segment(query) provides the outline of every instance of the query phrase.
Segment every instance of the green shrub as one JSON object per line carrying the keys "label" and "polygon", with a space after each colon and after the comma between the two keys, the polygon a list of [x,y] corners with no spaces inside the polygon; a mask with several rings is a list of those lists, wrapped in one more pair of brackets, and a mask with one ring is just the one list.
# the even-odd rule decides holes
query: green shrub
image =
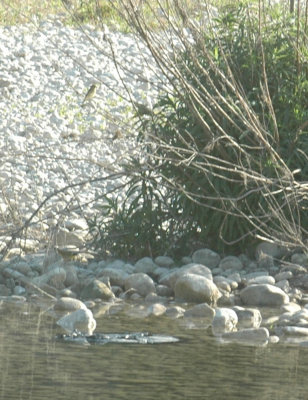
{"label": "green shrub", "polygon": [[[240,4],[221,9],[219,18],[214,21],[214,26],[200,32],[190,28],[195,41],[193,46],[183,41],[186,50],[174,53],[173,78],[174,90],[172,94],[164,92],[154,107],[153,116],[140,117],[139,132],[140,141],[149,136],[152,143],[148,154],[150,161],[146,168],[152,171],[150,179],[140,174],[132,184],[121,212],[114,220],[115,225],[125,219],[125,230],[129,226],[133,229],[135,241],[125,241],[131,252],[147,249],[148,242],[154,254],[166,252],[181,255],[201,243],[219,251],[240,250],[252,244],[256,237],[275,238],[287,242],[296,242],[295,231],[300,237],[308,223],[306,197],[295,192],[292,171],[299,170],[295,176],[298,182],[308,180],[308,125],[308,59],[304,36],[296,27],[294,20],[281,14],[265,14],[260,21],[257,11],[248,5]],[[144,187],[152,196],[145,196]],[[160,196],[153,195],[160,187]],[[136,196],[138,184],[141,188]],[[132,192],[138,200],[132,199]]]}

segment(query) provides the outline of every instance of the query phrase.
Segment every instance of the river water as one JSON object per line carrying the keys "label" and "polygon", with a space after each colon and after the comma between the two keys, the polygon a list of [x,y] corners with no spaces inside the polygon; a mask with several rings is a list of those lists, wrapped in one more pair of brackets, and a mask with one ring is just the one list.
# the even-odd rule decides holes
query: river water
{"label": "river water", "polygon": [[308,348],[278,344],[265,347],[258,347],[218,344],[205,329],[188,329],[181,321],[162,318],[146,319],[134,318],[119,314],[99,317],[96,331],[101,333],[148,331],[159,334],[170,334],[178,337],[181,342],[170,344],[143,345],[111,344],[86,346],[54,340],[59,330],[49,313],[40,311],[33,305],[18,305],[3,303],[0,308],[1,321],[0,336],[0,359],[1,399],[58,400],[64,399],[83,400],[103,399],[108,400],[200,399],[225,400],[251,399],[266,400],[295,400],[308,398]]}

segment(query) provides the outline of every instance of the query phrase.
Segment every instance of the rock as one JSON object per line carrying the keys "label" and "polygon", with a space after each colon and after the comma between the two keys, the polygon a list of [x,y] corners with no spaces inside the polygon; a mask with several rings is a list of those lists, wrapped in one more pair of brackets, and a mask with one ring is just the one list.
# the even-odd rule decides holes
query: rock
{"label": "rock", "polygon": [[[286,312],[294,314],[296,312],[301,310],[301,306],[296,303],[292,302],[290,302],[290,303],[282,305],[280,309],[281,311],[281,312],[285,313]],[[305,306],[304,308],[306,308]]]}
{"label": "rock", "polygon": [[252,285],[245,288],[240,292],[240,297],[243,303],[243,304],[253,306],[270,306],[274,307],[276,306],[280,306],[289,302],[289,298],[287,294],[277,287],[272,285],[266,284],[255,284],[257,285]]}
{"label": "rock", "polygon": [[230,292],[230,291],[238,288],[238,284],[237,281],[230,279],[220,275],[216,275],[218,276],[214,276],[213,279],[214,283],[220,288],[225,291]]}
{"label": "rock", "polygon": [[275,279],[271,276],[267,276],[263,275],[253,278],[249,279],[247,282],[248,285],[255,284],[267,284],[274,285],[275,283]]}
{"label": "rock", "polygon": [[144,299],[146,303],[162,303],[166,302],[167,299],[165,297],[159,296],[158,297],[157,293],[149,293]]}
{"label": "rock", "polygon": [[130,275],[121,269],[113,268],[109,267],[104,268],[98,275],[99,277],[104,276],[109,277],[110,281],[110,284],[116,286],[124,287],[125,281],[128,277]]}
{"label": "rock", "polygon": [[179,277],[176,282],[174,290],[175,292],[175,296],[177,299],[181,299],[188,302],[203,303],[205,302],[211,304],[216,303],[218,299],[221,295],[216,285],[210,280],[200,275],[191,274],[190,272]]}
{"label": "rock", "polygon": [[0,284],[0,296],[9,296],[12,292],[12,290],[7,287],[3,284]]}
{"label": "rock", "polygon": [[203,265],[199,264],[191,263],[192,264],[188,264],[180,268],[180,270],[182,274],[186,274],[186,273],[199,275],[204,277],[210,280],[212,280],[212,273],[210,269]]}
{"label": "rock", "polygon": [[184,315],[185,309],[179,306],[174,306],[172,307],[168,307],[166,310],[165,314],[167,317],[175,319],[178,318],[182,317]]}
{"label": "rock", "polygon": [[235,282],[238,284],[242,282],[242,278],[241,276],[238,272],[234,272],[229,275],[228,276],[228,281]]}
{"label": "rock", "polygon": [[152,274],[157,267],[157,266],[153,261],[152,259],[148,257],[145,257],[137,261],[134,267],[134,272],[137,273]]}
{"label": "rock", "polygon": [[55,249],[59,255],[63,258],[64,261],[69,261],[75,258],[80,252],[80,248],[74,245],[67,245],[65,246],[55,246]]}
{"label": "rock", "polygon": [[130,289],[134,289],[143,297],[152,292],[156,292],[155,287],[155,285],[152,279],[147,275],[143,273],[137,273],[130,275],[125,281],[124,286],[126,291]]}
{"label": "rock", "polygon": [[280,246],[274,243],[264,242],[262,242],[257,246],[256,251],[256,258],[258,262],[262,257],[266,256],[270,256],[272,258],[280,258],[284,255],[286,254],[286,250],[284,249]]}
{"label": "rock", "polygon": [[174,260],[171,258],[167,256],[157,256],[154,261],[156,265],[160,266],[161,267],[169,268],[173,266],[174,264]]}
{"label": "rock", "polygon": [[17,296],[22,296],[26,294],[26,289],[23,287],[19,285],[15,286],[13,290],[13,294]]}
{"label": "rock", "polygon": [[189,256],[185,256],[181,258],[181,264],[184,265],[189,264],[193,262],[192,258]]}
{"label": "rock", "polygon": [[44,274],[40,276],[33,279],[33,283],[39,286],[41,286],[47,284],[57,289],[62,289],[66,286],[64,284],[66,277],[66,272],[64,268],[59,264],[54,264],[50,266],[48,271]]}
{"label": "rock", "polygon": [[287,280],[292,278],[293,277],[293,273],[290,271],[284,271],[282,272],[281,272],[275,275],[275,281],[278,282],[283,280]]}
{"label": "rock", "polygon": [[280,336],[281,334],[291,336],[308,336],[308,328],[306,327],[288,326],[278,327],[277,332]]}
{"label": "rock", "polygon": [[304,267],[308,267],[308,254],[306,253],[296,253],[291,256],[291,262],[295,264],[299,264],[299,265]]}
{"label": "rock", "polygon": [[301,288],[305,290],[308,290],[308,274],[306,273],[304,274],[300,274],[290,279],[289,281],[291,285],[297,287],[297,288]]}
{"label": "rock", "polygon": [[157,295],[165,297],[169,297],[173,296],[173,291],[170,287],[163,285],[157,285],[156,288]]}
{"label": "rock", "polygon": [[26,252],[34,252],[38,250],[39,248],[39,244],[40,244],[38,240],[29,239],[25,238],[26,239],[19,239],[17,242],[20,247],[20,248]]}
{"label": "rock", "polygon": [[244,266],[243,265],[241,261],[238,257],[231,256],[227,256],[220,261],[219,266],[223,271],[227,270],[231,270],[235,271],[242,270]]}
{"label": "rock", "polygon": [[279,316],[277,314],[276,316],[272,316],[264,319],[262,321],[262,325],[263,327],[267,327],[268,329],[272,329],[274,325],[276,325],[279,320]]}
{"label": "rock", "polygon": [[94,299],[98,298],[104,300],[110,300],[114,298],[115,297],[113,293],[109,287],[104,283],[97,279],[95,279],[92,281],[82,289],[80,296],[83,299],[87,300]]}
{"label": "rock", "polygon": [[64,282],[65,286],[70,286],[77,285],[79,282],[76,269],[74,265],[69,264],[65,264],[64,267],[64,268],[66,272],[66,278]]}
{"label": "rock", "polygon": [[195,251],[192,256],[193,262],[196,263],[202,264],[211,269],[212,269],[218,266],[220,261],[220,255],[215,252],[209,249],[205,248],[204,249],[200,249]]}
{"label": "rock", "polygon": [[290,285],[288,280],[280,280],[282,281],[276,282],[275,286],[281,289],[286,293],[288,293],[290,290]]}
{"label": "rock", "polygon": [[239,329],[246,328],[259,328],[261,324],[262,320],[261,312],[257,309],[248,308],[244,308],[239,306],[236,306],[232,308],[236,313],[238,317],[238,327]]}
{"label": "rock", "polygon": [[83,218],[73,218],[64,222],[64,227],[71,231],[76,230],[82,230],[87,231],[89,227],[88,226],[87,221]]}
{"label": "rock", "polygon": [[63,317],[56,322],[60,326],[70,334],[74,332],[75,330],[80,332],[85,335],[92,335],[96,327],[96,322],[91,311],[88,309],[79,309]]}
{"label": "rock", "polygon": [[169,268],[161,267],[157,267],[153,272],[152,274],[151,272],[151,277],[156,280],[158,281],[163,277],[169,274],[170,273],[170,269]]}
{"label": "rock", "polygon": [[231,288],[230,284],[225,281],[220,281],[220,280],[215,282],[215,279],[214,282],[217,286],[218,288],[224,292],[230,293],[231,292]]}
{"label": "rock", "polygon": [[102,260],[98,263],[98,267],[101,268],[101,267],[110,269],[111,270],[118,269],[126,272],[127,273],[132,273],[134,269],[134,268],[132,265],[130,272],[127,271],[125,265],[126,265],[124,261],[122,260],[117,259],[113,261],[108,263],[104,260]]}
{"label": "rock", "polygon": [[163,315],[166,311],[166,307],[163,305],[159,303],[154,303],[156,304],[153,304],[147,308],[147,316],[159,316]]}
{"label": "rock", "polygon": [[308,326],[308,309],[304,308],[300,310],[295,312],[286,312],[280,316],[279,320],[277,324],[278,325],[291,325],[304,326]]}
{"label": "rock", "polygon": [[86,305],[81,301],[77,299],[73,298],[65,297],[61,297],[61,298],[57,300],[57,301],[54,305],[54,309],[56,310],[71,311],[75,311],[79,309],[87,309]]}
{"label": "rock", "polygon": [[83,248],[85,243],[83,234],[75,232],[71,232],[66,229],[60,229],[58,233],[57,233],[55,237],[55,241],[56,243],[59,248],[63,247],[74,246],[79,249]]}
{"label": "rock", "polygon": [[170,272],[162,277],[159,281],[160,284],[163,284],[170,287],[170,288],[174,289],[176,282],[180,276],[187,274],[187,273],[199,275],[204,277],[210,280],[212,280],[212,275],[211,270],[203,265],[199,264],[192,263],[190,264],[184,265],[183,267],[175,269]]}
{"label": "rock", "polygon": [[266,328],[262,327],[263,328],[255,328],[243,329],[236,332],[229,332],[225,333],[222,335],[222,339],[227,341],[230,342],[243,343],[255,345],[265,344],[268,342],[269,336],[269,332]]}
{"label": "rock", "polygon": [[279,336],[274,335],[270,335],[269,340],[268,338],[268,343],[271,344],[277,344],[280,340]]}
{"label": "rock", "polygon": [[212,323],[212,332],[214,336],[218,336],[223,334],[223,333],[235,331],[238,320],[237,314],[232,309],[226,308],[217,308],[215,311],[215,315],[213,320]]}
{"label": "rock", "polygon": [[31,270],[31,269],[30,265],[27,262],[21,261],[18,262],[10,264],[10,268],[11,268],[19,272],[24,275],[28,275]]}
{"label": "rock", "polygon": [[61,297],[65,297],[74,298],[74,299],[78,297],[77,296],[75,292],[74,292],[69,288],[65,288],[59,291],[59,294]]}
{"label": "rock", "polygon": [[255,272],[248,273],[245,275],[245,279],[246,281],[259,277],[267,276],[269,275],[268,271],[253,271]]}
{"label": "rock", "polygon": [[234,294],[227,292],[222,292],[222,296],[218,299],[217,304],[218,307],[233,307],[236,303],[236,298]]}
{"label": "rock", "polygon": [[198,304],[192,307],[185,311],[184,316],[184,317],[189,318],[203,318],[213,320],[215,314],[215,310],[206,303],[201,303],[203,304]]}
{"label": "rock", "polygon": [[125,300],[131,299],[134,295],[140,296],[138,297],[141,298],[141,296],[137,293],[136,289],[132,288],[131,288],[129,289],[123,293],[123,292],[119,295],[120,299]]}

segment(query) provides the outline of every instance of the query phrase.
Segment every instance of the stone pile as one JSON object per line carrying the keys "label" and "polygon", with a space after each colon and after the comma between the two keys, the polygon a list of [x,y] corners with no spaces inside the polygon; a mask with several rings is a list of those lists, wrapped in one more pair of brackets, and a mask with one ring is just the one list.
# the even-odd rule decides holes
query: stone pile
{"label": "stone pile", "polygon": [[[177,265],[170,257],[160,256],[153,259],[145,257],[132,264],[118,259],[114,260],[68,261],[65,257],[58,255],[46,262],[46,254],[38,253],[15,257],[0,263],[0,294],[2,300],[35,301],[43,296],[47,296],[52,300],[54,315],[58,324],[68,332],[78,330],[91,335],[96,327],[95,318],[122,310],[132,317],[145,318],[161,317],[184,321],[185,328],[196,327],[209,328],[209,332],[219,341],[246,343],[256,345],[279,342],[308,343],[308,296],[305,291],[308,278],[308,256],[302,253],[295,253],[288,256],[289,262],[278,260],[285,253],[280,249],[261,242],[257,249],[255,261],[244,255],[223,257],[209,249],[200,249],[182,260],[182,265]],[[264,261],[265,257],[268,261],[268,267]],[[302,286],[297,285],[301,280]]]}

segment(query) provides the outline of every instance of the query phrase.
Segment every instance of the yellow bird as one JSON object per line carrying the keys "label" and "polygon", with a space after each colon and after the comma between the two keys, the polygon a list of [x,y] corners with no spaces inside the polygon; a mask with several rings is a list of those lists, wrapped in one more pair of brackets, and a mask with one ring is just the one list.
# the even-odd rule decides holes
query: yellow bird
{"label": "yellow bird", "polygon": [[96,92],[97,89],[99,85],[97,84],[92,84],[85,96],[83,101],[81,105],[83,106],[85,102],[86,102],[90,100],[95,96]]}

